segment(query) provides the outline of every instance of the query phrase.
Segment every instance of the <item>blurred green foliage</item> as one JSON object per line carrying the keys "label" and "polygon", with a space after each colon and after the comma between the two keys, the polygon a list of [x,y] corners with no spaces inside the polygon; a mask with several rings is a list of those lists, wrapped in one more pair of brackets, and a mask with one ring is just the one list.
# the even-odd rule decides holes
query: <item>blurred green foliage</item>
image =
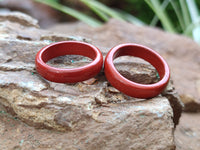
{"label": "blurred green foliage", "polygon": [[150,24],[152,19],[154,16],[154,14],[150,7],[147,5],[146,4],[143,0],[123,0],[125,1],[120,1],[121,3],[119,5],[120,9],[122,9],[128,13],[129,13],[135,16],[147,24]]}
{"label": "blurred green foliage", "polygon": [[[108,21],[110,18],[114,18],[130,22],[134,24],[141,25],[147,24],[148,25],[160,27],[169,32],[180,33],[188,36],[193,38],[196,42],[200,43],[200,16],[199,12],[200,6],[200,0],[125,0],[121,1],[117,0],[77,0],[75,1],[85,5],[89,10],[96,15],[91,16],[85,11],[81,11],[77,9],[61,4],[62,0],[34,0],[36,1],[50,6],[56,9],[74,17],[82,21],[87,23],[92,26],[100,26],[104,22]],[[71,3],[69,2],[67,5]]]}

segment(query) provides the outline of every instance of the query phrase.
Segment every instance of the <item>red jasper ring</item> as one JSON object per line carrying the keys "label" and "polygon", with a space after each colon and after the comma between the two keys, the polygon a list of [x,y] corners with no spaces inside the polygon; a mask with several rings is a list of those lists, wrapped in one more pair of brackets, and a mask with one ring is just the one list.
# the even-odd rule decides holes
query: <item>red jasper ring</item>
{"label": "red jasper ring", "polygon": [[[163,58],[157,53],[151,49],[140,45],[128,43],[129,44],[122,44],[115,47],[110,50],[105,59],[104,70],[107,79],[111,84],[114,87],[125,94],[128,95],[132,97],[141,98],[149,98],[154,97],[161,93],[164,90],[168,83],[170,77],[170,73],[169,68],[167,64]],[[138,57],[143,59],[152,64],[156,69],[157,70],[161,80],[156,83],[152,84],[141,84],[133,82],[127,79],[120,74],[115,67],[113,63],[114,59],[121,56],[124,56],[127,55]]]}
{"label": "red jasper ring", "polygon": [[[36,69],[39,74],[46,79],[50,81],[61,83],[73,83],[86,80],[94,76],[99,73],[102,67],[103,63],[103,57],[99,49],[94,46],[90,44],[76,41],[61,41],[63,42],[59,42],[51,44],[41,49],[37,54],[35,59]],[[90,63],[84,66],[76,68],[70,69],[64,69],[52,67],[46,64],[46,62],[53,58],[60,56],[64,56],[62,55],[81,55],[92,59],[94,60]]]}

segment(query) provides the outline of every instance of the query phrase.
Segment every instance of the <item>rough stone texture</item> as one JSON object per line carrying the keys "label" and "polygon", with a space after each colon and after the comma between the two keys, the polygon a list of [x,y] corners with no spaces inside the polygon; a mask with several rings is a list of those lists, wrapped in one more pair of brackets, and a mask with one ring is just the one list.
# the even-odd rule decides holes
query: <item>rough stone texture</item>
{"label": "rough stone texture", "polygon": [[2,13],[1,11],[0,21],[5,21],[5,20],[7,21],[16,22],[24,26],[31,27],[39,27],[38,25],[38,21],[27,15],[19,12],[13,12],[8,15],[7,15],[8,13],[6,12]]}
{"label": "rough stone texture", "polygon": [[200,114],[198,113],[182,113],[182,115],[180,119],[180,122],[176,129],[175,134],[175,136],[176,150],[199,150],[200,148],[200,120]]}
{"label": "rough stone texture", "polygon": [[187,112],[200,112],[200,102],[195,99],[190,95],[186,94],[185,94],[180,97],[182,101],[184,104],[184,111]]}
{"label": "rough stone texture", "polygon": [[[6,20],[0,23],[0,31],[1,35],[0,40],[0,103],[7,111],[26,123],[39,128],[57,129],[55,130],[66,131],[67,138],[65,142],[65,149],[156,149],[171,150],[175,149],[173,133],[174,127],[178,122],[182,108],[179,99],[176,95],[171,83],[163,94],[148,100],[132,98],[121,93],[117,90],[109,85],[105,78],[103,72],[88,81],[71,84],[60,84],[47,81],[40,77],[35,70],[34,65],[34,59],[38,50],[46,45],[51,43],[53,38],[87,41],[85,38],[78,38],[59,34],[60,38],[54,33],[42,30],[34,27],[30,27],[22,24],[20,18],[14,22]],[[123,75],[132,80],[142,83],[152,83],[157,81],[156,72],[153,67],[140,61],[130,60],[128,65],[123,57],[116,62],[117,68]],[[53,61],[49,63],[61,68],[63,64],[70,66],[79,66],[80,63],[87,63],[90,61],[82,57],[73,57],[73,61],[69,61],[69,57],[64,58],[64,63],[59,58]],[[108,48],[102,52],[105,55]],[[5,132],[2,124],[2,129],[0,132]],[[131,68],[138,68],[136,70]],[[132,76],[137,78],[131,78]]]}
{"label": "rough stone texture", "polygon": [[[0,12],[18,11],[28,14],[28,15],[32,16],[38,20],[40,25],[43,27],[52,26],[50,25],[54,24],[60,20],[61,20],[62,13],[61,13],[50,7],[46,5],[40,4],[42,3],[35,2],[35,0],[1,0],[0,3]],[[66,14],[65,16],[67,16]]]}
{"label": "rough stone texture", "polygon": [[[174,85],[184,103],[186,98],[187,101],[192,100],[191,103],[194,103],[193,107],[187,108],[188,105],[185,103],[186,108],[184,109],[187,111],[196,111],[196,107],[195,105],[199,105],[200,101],[200,46],[192,40],[184,36],[167,33],[163,31],[156,28],[138,26],[123,22],[115,20],[111,20],[105,25],[100,28],[91,28],[86,25],[82,23],[67,24],[63,24],[57,25],[48,30],[71,34],[78,35],[90,38],[93,42],[93,44],[97,45],[105,52],[114,46],[123,43],[136,43],[144,45],[149,47],[159,52],[165,59],[168,63],[170,67],[171,71],[171,75],[174,81]],[[198,107],[198,111],[200,111],[200,107]],[[187,98],[190,97],[190,99]]]}

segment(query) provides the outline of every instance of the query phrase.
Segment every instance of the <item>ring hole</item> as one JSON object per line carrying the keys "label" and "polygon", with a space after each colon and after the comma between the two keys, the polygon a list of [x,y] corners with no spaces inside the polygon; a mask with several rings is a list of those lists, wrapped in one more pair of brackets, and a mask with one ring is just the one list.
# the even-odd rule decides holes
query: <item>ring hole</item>
{"label": "ring hole", "polygon": [[121,56],[117,58],[115,58],[113,63],[117,70],[121,75],[129,80],[130,80],[137,83],[144,84],[151,84],[155,83],[159,81],[159,76],[156,69],[148,62],[140,58],[131,56]]}
{"label": "ring hole", "polygon": [[93,60],[91,58],[79,55],[66,55],[62,56],[56,57],[50,60],[46,63],[48,65],[56,68],[69,69],[81,67],[86,65],[92,62]]}

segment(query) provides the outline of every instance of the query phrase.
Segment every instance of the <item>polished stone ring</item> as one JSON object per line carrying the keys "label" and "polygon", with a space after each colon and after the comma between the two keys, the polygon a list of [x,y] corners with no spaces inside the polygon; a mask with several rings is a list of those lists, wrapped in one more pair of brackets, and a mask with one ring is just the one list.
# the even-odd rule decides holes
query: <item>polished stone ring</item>
{"label": "polished stone ring", "polygon": [[[63,41],[61,42],[57,42],[49,45],[41,49],[37,54],[35,59],[36,69],[39,74],[47,80],[59,83],[73,83],[83,81],[88,79],[98,74],[101,70],[103,63],[103,57],[99,49],[94,46],[90,44],[76,41]],[[64,55],[80,55],[91,58],[93,61],[90,63],[84,66],[76,68],[70,69],[55,68],[46,64],[49,60],[59,56],[63,56]]]}
{"label": "polished stone ring", "polygon": [[[151,49],[140,45],[129,43],[125,44],[122,44],[115,47],[110,50],[105,59],[104,67],[104,71],[107,79],[113,87],[114,87],[123,93],[132,97],[141,98],[149,98],[154,97],[161,93],[164,90],[168,83],[170,77],[170,73],[169,68],[166,62],[165,61],[158,53]],[[121,56],[127,56],[125,55],[133,56],[141,58],[145,60],[155,67],[160,77],[160,81],[156,83],[152,84],[140,84],[129,80],[124,77],[118,72],[113,63],[114,59]]]}

